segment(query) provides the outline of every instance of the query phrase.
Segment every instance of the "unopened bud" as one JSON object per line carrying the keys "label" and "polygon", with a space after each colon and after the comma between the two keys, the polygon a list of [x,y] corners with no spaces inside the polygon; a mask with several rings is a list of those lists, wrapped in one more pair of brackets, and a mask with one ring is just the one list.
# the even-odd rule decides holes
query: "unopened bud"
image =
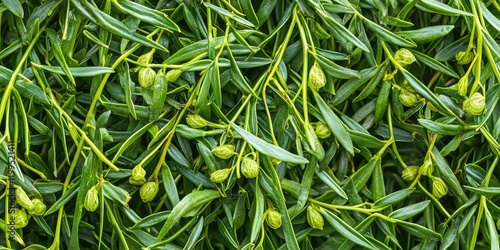
{"label": "unopened bud", "polygon": [[432,174],[434,171],[434,167],[432,161],[429,157],[426,157],[423,164],[419,167],[418,172],[420,174],[427,176],[432,176]]}
{"label": "unopened bud", "polygon": [[214,147],[211,151],[214,155],[222,159],[228,159],[232,157],[235,153],[235,146],[230,144],[227,144],[223,145]]}
{"label": "unopened bud", "polygon": [[87,192],[84,203],[84,207],[87,211],[92,212],[96,210],[98,208],[99,204],[98,185],[94,185],[96,186],[92,186]]}
{"label": "unopened bud", "polygon": [[46,205],[44,204],[42,200],[36,198],[32,200],[33,206],[31,210],[28,210],[29,214],[37,216],[41,216],[45,213],[46,209]]}
{"label": "unopened bud", "polygon": [[155,50],[153,48],[152,50],[138,57],[137,62],[140,64],[148,64],[152,62]]}
{"label": "unopened bud", "polygon": [[308,84],[311,89],[317,90],[323,87],[326,83],[326,77],[320,65],[315,61],[309,72]]}
{"label": "unopened bud", "polygon": [[14,208],[12,212],[9,216],[14,217],[15,227],[16,229],[20,229],[26,227],[29,221],[30,217],[24,210],[25,209],[20,209]]}
{"label": "unopened bud", "polygon": [[142,87],[147,88],[151,87],[155,81],[156,73],[152,68],[146,67],[147,68],[142,68],[139,70],[138,77],[139,82]]}
{"label": "unopened bud", "polygon": [[312,228],[317,229],[323,230],[324,223],[324,219],[321,213],[316,208],[312,206],[308,206],[307,209],[307,219],[308,223]]}
{"label": "unopened bud", "polygon": [[461,78],[457,84],[457,90],[459,94],[459,95],[464,96],[467,94],[468,84],[468,78],[469,77],[465,76]]}
{"label": "unopened bud", "polygon": [[258,176],[259,170],[260,169],[259,165],[255,160],[250,157],[245,156],[241,164],[241,171],[243,175],[247,178],[254,178]]}
{"label": "unopened bud", "polygon": [[268,209],[266,217],[266,221],[269,226],[274,229],[276,229],[280,228],[282,224],[282,220],[281,215],[279,212],[274,209]]}
{"label": "unopened bud", "polygon": [[143,185],[140,189],[140,196],[143,202],[146,203],[152,201],[156,196],[159,190],[159,187],[157,183],[155,182],[147,182],[147,183]]}
{"label": "unopened bud", "polygon": [[313,27],[313,31],[315,35],[316,35],[318,39],[326,39],[330,38],[330,34],[322,27],[320,23],[316,22],[315,21],[315,25]]}
{"label": "unopened bud", "polygon": [[433,186],[432,194],[438,199],[444,196],[448,193],[448,188],[447,186],[441,178],[437,177],[433,178],[432,179],[432,188]]}
{"label": "unopened bud", "polygon": [[220,169],[213,172],[210,176],[210,180],[215,183],[221,183],[227,179],[232,170],[231,168],[228,168],[224,169]]}
{"label": "unopened bud", "polygon": [[458,64],[469,64],[474,58],[474,53],[470,51],[461,51],[455,55],[455,59],[457,60]]}
{"label": "unopened bud", "polygon": [[137,185],[140,186],[146,183],[146,177],[145,179],[146,171],[139,165],[138,165],[133,168],[131,176],[129,179],[129,183],[133,185]]}
{"label": "unopened bud", "polygon": [[474,92],[471,97],[465,100],[463,104],[463,110],[467,113],[471,115],[477,116],[482,114],[485,107],[485,98],[481,93],[477,92]]}
{"label": "unopened bud", "polygon": [[330,130],[324,123],[320,122],[318,122],[316,126],[315,132],[318,138],[324,139],[329,137],[331,135],[331,131]]}
{"label": "unopened bud", "polygon": [[191,115],[187,115],[186,120],[187,124],[191,127],[194,128],[202,128],[208,126],[208,120],[207,122],[204,118],[197,114],[189,114]]}
{"label": "unopened bud", "polygon": [[181,76],[183,72],[182,71],[177,69],[175,69],[168,71],[166,74],[166,78],[168,82],[173,82],[177,81],[177,79]]}
{"label": "unopened bud", "polygon": [[411,64],[416,61],[416,59],[412,52],[407,49],[402,48],[397,51],[396,52],[394,55],[394,59],[402,66],[406,66]]}
{"label": "unopened bud", "polygon": [[403,170],[402,173],[402,178],[407,181],[412,181],[416,178],[417,174],[418,176],[419,166],[409,166]]}
{"label": "unopened bud", "polygon": [[33,205],[32,201],[21,187],[17,187],[15,192],[16,194],[16,200],[19,205],[28,210],[32,209]]}
{"label": "unopened bud", "polygon": [[402,105],[409,107],[413,107],[419,103],[421,102],[421,101],[416,94],[413,93],[404,89],[402,89],[399,95],[399,99]]}

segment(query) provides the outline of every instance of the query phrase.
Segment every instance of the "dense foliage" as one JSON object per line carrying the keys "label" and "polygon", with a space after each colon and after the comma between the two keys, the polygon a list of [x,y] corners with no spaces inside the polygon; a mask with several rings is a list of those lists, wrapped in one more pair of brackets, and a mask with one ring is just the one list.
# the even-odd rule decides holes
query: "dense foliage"
{"label": "dense foliage", "polygon": [[50,249],[471,249],[499,249],[500,189],[498,162],[500,155],[500,83],[500,6],[497,1],[463,0],[440,1],[434,0],[205,0],[2,0],[0,6],[0,207],[0,244],[7,248]]}

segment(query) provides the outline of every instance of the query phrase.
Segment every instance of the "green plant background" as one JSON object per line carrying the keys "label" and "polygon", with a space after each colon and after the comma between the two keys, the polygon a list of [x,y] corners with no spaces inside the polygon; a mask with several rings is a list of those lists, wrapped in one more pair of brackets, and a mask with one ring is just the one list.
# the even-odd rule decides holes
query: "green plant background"
{"label": "green plant background", "polygon": [[[10,249],[326,249],[499,249],[500,189],[498,161],[500,154],[500,110],[497,104],[500,97],[500,4],[495,0],[486,1],[388,0],[266,0],[260,1],[238,0],[2,0],[0,4],[0,202],[0,245]],[[30,215],[27,227],[18,226],[13,239],[9,239],[9,195],[11,184],[25,191],[29,200],[42,200],[46,210],[43,215]],[[9,145],[14,147],[16,165],[9,166]],[[145,181],[152,182],[147,190],[141,188]],[[92,198],[90,189],[97,190],[97,198]],[[17,209],[33,211],[18,203]],[[13,184],[8,170],[14,168]]]}

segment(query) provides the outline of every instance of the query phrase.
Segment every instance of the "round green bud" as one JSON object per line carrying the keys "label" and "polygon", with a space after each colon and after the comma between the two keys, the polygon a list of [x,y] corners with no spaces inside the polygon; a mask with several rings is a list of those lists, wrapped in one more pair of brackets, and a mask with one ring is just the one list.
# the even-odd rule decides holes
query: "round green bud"
{"label": "round green bud", "polygon": [[326,77],[320,65],[315,61],[309,72],[308,80],[308,84],[311,89],[318,90],[324,86],[325,86],[326,82]]}
{"label": "round green bud", "polygon": [[459,94],[459,95],[464,96],[467,94],[468,84],[469,84],[468,79],[469,78],[465,76],[461,78],[457,84],[457,90]]}
{"label": "round green bud", "polygon": [[447,186],[441,178],[437,177],[433,178],[432,179],[432,194],[438,199],[444,196],[448,193],[448,188]]}
{"label": "round green bud", "polygon": [[416,59],[412,52],[407,49],[402,48],[397,51],[396,52],[394,55],[394,59],[402,66],[406,66],[411,64],[416,61]]}
{"label": "round green bud", "polygon": [[15,194],[16,192],[16,200],[19,205],[28,210],[32,209],[33,205],[32,201],[31,200],[26,193],[22,188],[18,186],[16,189]]}
{"label": "round green bud", "polygon": [[146,183],[146,177],[145,179],[146,171],[139,165],[138,165],[133,168],[131,176],[129,179],[129,183],[133,185],[137,185],[140,186]]}
{"label": "round green bud", "polygon": [[260,167],[258,163],[252,158],[251,157],[245,156],[241,164],[241,171],[243,175],[247,178],[254,178],[258,176],[259,171]]}
{"label": "round green bud", "polygon": [[232,157],[235,153],[235,146],[230,144],[227,144],[223,145],[214,147],[211,151],[214,155],[222,159],[228,159]]}
{"label": "round green bud", "polygon": [[138,77],[139,82],[142,87],[147,88],[151,87],[154,83],[156,75],[156,71],[151,68],[147,67],[148,68],[142,68],[139,70]]}
{"label": "round green bud", "polygon": [[268,209],[266,217],[266,221],[269,226],[274,229],[276,229],[280,228],[282,224],[282,220],[281,215],[279,212],[274,209]]}
{"label": "round green bud", "polygon": [[186,120],[187,124],[192,128],[202,128],[208,126],[208,120],[207,122],[204,118],[197,114],[189,114],[191,115],[187,115]]}
{"label": "round green bud", "polygon": [[152,62],[155,50],[156,49],[152,49],[152,50],[138,57],[137,62],[140,64],[148,64]]}
{"label": "round green bud", "polygon": [[316,208],[312,206],[308,206],[307,209],[307,219],[308,223],[312,228],[317,229],[323,230],[324,223],[324,219],[321,213]]}
{"label": "round green bud", "polygon": [[168,82],[173,82],[177,81],[177,79],[181,76],[183,72],[182,71],[177,69],[175,69],[168,71],[166,74],[166,78]]}
{"label": "round green bud", "polygon": [[159,185],[155,182],[147,182],[147,183],[143,185],[140,189],[140,196],[143,202],[146,203],[152,201],[156,196],[159,190]]}
{"label": "round green bud", "polygon": [[463,110],[467,113],[471,115],[477,116],[482,114],[484,110],[485,106],[485,98],[481,93],[477,92],[474,92],[471,97],[465,100],[463,104]]}
{"label": "round green bud", "polygon": [[413,107],[421,102],[421,101],[416,94],[413,93],[404,89],[402,89],[399,95],[399,101],[405,106],[409,107]]}
{"label": "round green bud", "polygon": [[417,174],[418,176],[419,166],[409,166],[403,170],[402,173],[402,178],[407,181],[412,181],[416,178]]}
{"label": "round green bud", "polygon": [[215,183],[221,183],[227,179],[232,170],[231,168],[228,168],[224,169],[220,169],[213,172],[210,176],[210,180]]}
{"label": "round green bud", "polygon": [[41,216],[45,213],[46,209],[46,206],[41,199],[36,198],[32,200],[33,206],[31,210],[28,210],[29,214],[36,216]]}
{"label": "round green bud", "polygon": [[473,52],[471,51],[461,51],[455,55],[455,59],[457,60],[458,64],[469,64],[473,60],[475,56]]}
{"label": "round green bud", "polygon": [[96,210],[98,208],[99,204],[99,199],[98,184],[96,185],[91,187],[87,192],[84,202],[84,207],[87,211],[92,212]]}
{"label": "round green bud", "polygon": [[331,131],[330,130],[324,123],[320,122],[318,122],[316,126],[315,132],[318,138],[324,139],[329,137],[331,135]]}
{"label": "round green bud", "polygon": [[434,171],[434,166],[431,159],[428,156],[424,161],[424,163],[419,167],[418,172],[419,174],[427,176],[432,176],[432,174]]}
{"label": "round green bud", "polygon": [[20,229],[26,227],[29,221],[30,217],[24,210],[25,209],[20,209],[14,208],[12,212],[9,216],[12,217],[14,217],[15,227],[16,229]]}

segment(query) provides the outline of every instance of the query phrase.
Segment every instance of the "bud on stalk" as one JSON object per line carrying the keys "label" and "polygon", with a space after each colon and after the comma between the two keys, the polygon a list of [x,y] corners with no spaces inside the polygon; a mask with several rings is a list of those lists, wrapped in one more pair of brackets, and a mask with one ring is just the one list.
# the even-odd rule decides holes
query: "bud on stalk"
{"label": "bud on stalk", "polygon": [[403,170],[402,174],[402,178],[407,181],[412,181],[416,178],[417,174],[418,176],[419,166],[409,166]]}
{"label": "bud on stalk", "polygon": [[214,155],[222,159],[228,159],[232,157],[235,153],[235,147],[234,145],[227,144],[223,145],[214,147],[211,151]]}
{"label": "bud on stalk", "polygon": [[96,185],[91,187],[87,192],[84,203],[84,207],[87,211],[92,212],[96,210],[98,208],[99,204],[98,188],[98,184]]}
{"label": "bud on stalk", "polygon": [[316,208],[312,206],[308,206],[307,209],[307,219],[308,223],[312,228],[317,229],[323,230],[324,222],[324,220],[322,214]]}
{"label": "bud on stalk", "polygon": [[482,114],[484,110],[485,106],[485,98],[481,93],[477,92],[474,92],[471,97],[465,100],[463,104],[463,110],[467,113],[474,116],[477,116]]}
{"label": "bud on stalk", "polygon": [[46,205],[44,204],[42,200],[36,198],[32,200],[33,206],[31,210],[28,210],[29,214],[37,216],[41,216],[45,213],[46,209]]}
{"label": "bud on stalk", "polygon": [[227,168],[225,169],[221,169],[217,170],[210,175],[210,180],[215,183],[221,183],[227,179],[232,170],[231,168]]}
{"label": "bud on stalk", "polygon": [[267,223],[271,228],[276,229],[280,228],[282,224],[282,220],[281,215],[279,212],[274,209],[269,209],[267,210],[266,221]]}
{"label": "bud on stalk", "polygon": [[132,170],[132,174],[130,178],[129,179],[129,183],[133,185],[138,185],[138,186],[142,185],[146,183],[146,177],[145,179],[146,171],[139,165],[138,165]]}
{"label": "bud on stalk", "polygon": [[247,178],[254,178],[258,176],[259,170],[260,169],[259,164],[252,158],[253,157],[245,156],[241,164],[241,171],[243,175]]}
{"label": "bud on stalk", "polygon": [[33,204],[31,200],[25,192],[21,187],[17,187],[15,192],[16,194],[16,200],[19,205],[28,210],[31,210],[33,206]]}

